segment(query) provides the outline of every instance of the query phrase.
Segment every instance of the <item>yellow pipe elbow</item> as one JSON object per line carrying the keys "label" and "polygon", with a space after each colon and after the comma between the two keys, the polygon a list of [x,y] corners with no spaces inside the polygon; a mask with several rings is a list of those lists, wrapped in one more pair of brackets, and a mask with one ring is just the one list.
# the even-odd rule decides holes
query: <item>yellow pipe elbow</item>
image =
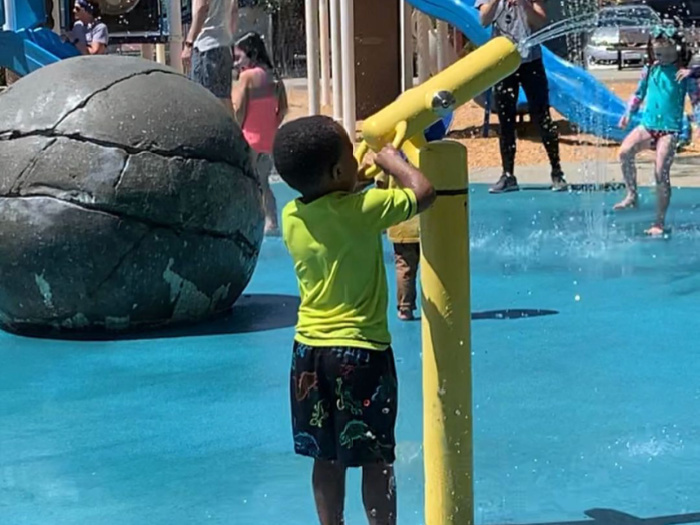
{"label": "yellow pipe elbow", "polygon": [[397,124],[403,121],[407,122],[406,139],[420,134],[443,115],[479,95],[504,78],[516,71],[521,62],[521,57],[515,43],[504,37],[497,37],[421,85],[407,91],[400,96],[397,100],[364,121],[362,130],[363,138],[371,149],[378,151],[385,145],[394,141]]}

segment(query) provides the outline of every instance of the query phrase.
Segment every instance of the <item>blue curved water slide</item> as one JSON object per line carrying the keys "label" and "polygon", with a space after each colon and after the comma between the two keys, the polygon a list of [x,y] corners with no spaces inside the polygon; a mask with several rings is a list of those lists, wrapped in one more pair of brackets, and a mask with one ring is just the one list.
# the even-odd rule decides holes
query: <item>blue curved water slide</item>
{"label": "blue curved water slide", "polygon": [[[607,139],[622,141],[627,132],[618,127],[618,123],[625,111],[626,104],[588,72],[562,59],[543,46],[542,53],[549,84],[551,105],[579,129],[583,132]],[[474,44],[480,46],[486,43],[491,37],[491,29],[482,27],[473,0],[408,0],[412,6],[432,17],[443,20],[456,27]],[[686,121],[683,138],[689,138],[689,126]],[[520,103],[525,102],[524,95],[520,92]],[[631,126],[638,124],[634,121]]]}
{"label": "blue curved water slide", "polygon": [[6,21],[18,30],[2,30],[2,25],[6,22],[5,17],[10,14],[4,12],[4,3],[0,0],[0,67],[8,68],[20,76],[24,76],[39,68],[64,59],[79,55],[78,50],[73,45],[63,42],[60,36],[47,28],[39,27],[46,20],[45,4],[43,0],[12,0],[13,6],[12,20]]}
{"label": "blue curved water slide", "polygon": [[40,29],[25,29],[18,31],[0,31],[0,67],[8,68],[20,76],[24,76],[40,68],[58,61],[64,59],[80,55],[75,47],[61,41],[60,37],[48,29]]}

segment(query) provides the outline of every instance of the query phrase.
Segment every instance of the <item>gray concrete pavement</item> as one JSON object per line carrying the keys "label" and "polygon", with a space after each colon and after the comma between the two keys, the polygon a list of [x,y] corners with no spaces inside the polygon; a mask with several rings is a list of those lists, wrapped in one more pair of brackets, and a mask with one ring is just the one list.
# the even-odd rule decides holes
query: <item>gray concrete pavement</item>
{"label": "gray concrete pavement", "polygon": [[[619,163],[592,160],[587,162],[569,163],[564,163],[563,168],[570,184],[590,184],[619,183],[623,181]],[[694,156],[677,157],[672,169],[672,181],[674,186],[695,187],[700,187],[700,155]],[[516,171],[520,184],[548,184],[550,180],[550,170],[549,165],[516,166]],[[487,168],[477,168],[470,170],[469,178],[471,183],[492,183],[496,181],[502,172],[498,166]],[[638,162],[638,180],[640,185],[652,185],[654,180],[653,167],[651,161],[645,159]]]}

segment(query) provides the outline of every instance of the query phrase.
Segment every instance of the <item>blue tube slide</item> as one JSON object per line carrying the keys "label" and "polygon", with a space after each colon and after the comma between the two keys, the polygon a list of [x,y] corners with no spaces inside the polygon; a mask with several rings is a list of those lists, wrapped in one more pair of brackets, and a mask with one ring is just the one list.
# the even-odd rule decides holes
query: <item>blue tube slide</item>
{"label": "blue tube slide", "polygon": [[[80,55],[73,45],[63,42],[59,35],[46,28],[42,27],[46,19],[45,0],[11,0],[12,9],[5,13],[4,2],[0,1],[0,67],[8,68],[19,75],[24,76],[39,68],[64,59]],[[2,30],[2,26],[6,21],[13,30]]]}
{"label": "blue tube slide", "polygon": [[48,29],[42,28],[34,30],[24,29],[16,32],[12,31],[0,31],[0,67],[4,67],[9,69],[21,76],[27,75],[35,70],[63,59],[80,55],[75,47],[62,41],[60,37]]}

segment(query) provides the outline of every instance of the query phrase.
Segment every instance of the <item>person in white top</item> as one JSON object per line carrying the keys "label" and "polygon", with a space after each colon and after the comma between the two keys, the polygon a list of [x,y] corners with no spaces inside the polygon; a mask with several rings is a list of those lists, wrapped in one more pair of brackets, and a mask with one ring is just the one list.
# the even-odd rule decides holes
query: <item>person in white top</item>
{"label": "person in white top", "polygon": [[213,93],[233,115],[233,109],[231,99],[232,73],[233,66],[232,45],[238,17],[238,0],[193,0],[192,24],[184,44],[182,55],[183,65],[190,70],[190,78],[203,86]]}
{"label": "person in white top", "polygon": [[101,55],[106,53],[109,41],[109,37],[107,25],[100,19],[100,7],[97,0],[75,0],[73,10],[75,21],[73,29],[65,34],[64,38],[74,44],[80,53],[84,55]]}

